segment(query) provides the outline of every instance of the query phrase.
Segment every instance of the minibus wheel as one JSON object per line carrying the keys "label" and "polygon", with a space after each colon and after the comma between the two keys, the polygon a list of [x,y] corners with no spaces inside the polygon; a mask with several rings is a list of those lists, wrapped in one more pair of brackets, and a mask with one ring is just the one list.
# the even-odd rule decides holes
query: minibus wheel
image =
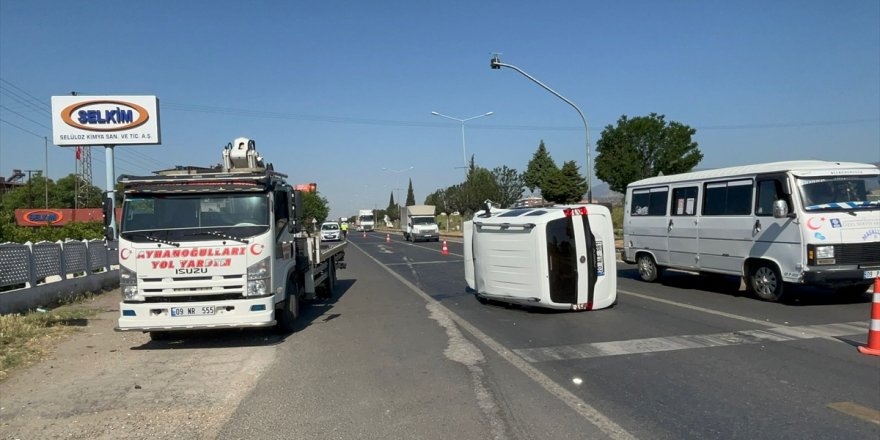
{"label": "minibus wheel", "polygon": [[749,284],[753,293],[761,299],[766,301],[777,302],[781,300],[783,293],[783,281],[779,271],[773,264],[760,262],[753,265],[749,277]]}
{"label": "minibus wheel", "polygon": [[639,274],[642,279],[647,282],[653,282],[657,280],[660,274],[660,269],[651,255],[647,253],[641,253],[637,259],[637,265]]}

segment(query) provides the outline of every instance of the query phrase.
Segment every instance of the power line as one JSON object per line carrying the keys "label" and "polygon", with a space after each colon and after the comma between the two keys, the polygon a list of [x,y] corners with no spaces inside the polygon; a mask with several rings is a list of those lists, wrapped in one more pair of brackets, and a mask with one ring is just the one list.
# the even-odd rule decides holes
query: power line
{"label": "power line", "polygon": [[7,107],[3,106],[5,105],[0,104],[0,108],[5,109],[5,110],[15,114],[24,119],[29,121],[42,127],[50,130],[52,129],[51,127],[40,122],[32,119]]}
{"label": "power line", "polygon": [[29,130],[12,123],[1,118],[0,117],[0,122],[2,122],[19,129],[23,131],[31,134],[42,139],[46,137]]}
{"label": "power line", "polygon": [[45,110],[51,112],[51,106],[43,101],[43,99],[37,97],[29,93],[23,89],[8,81],[0,77],[0,82],[5,83],[11,87],[15,89],[21,93],[31,98],[32,102],[35,102],[44,107]]}

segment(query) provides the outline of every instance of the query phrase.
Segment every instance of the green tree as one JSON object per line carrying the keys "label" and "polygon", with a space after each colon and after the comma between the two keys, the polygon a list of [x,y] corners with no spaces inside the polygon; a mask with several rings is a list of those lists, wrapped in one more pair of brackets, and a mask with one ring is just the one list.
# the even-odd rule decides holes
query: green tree
{"label": "green tree", "polygon": [[[385,214],[387,214],[392,221],[399,219],[399,207],[394,199],[394,193],[392,189],[390,196],[389,203],[385,210]],[[377,221],[383,217],[377,217]]]}
{"label": "green tree", "polygon": [[518,173],[516,169],[509,168],[505,165],[493,169],[492,174],[498,190],[496,197],[492,200],[499,203],[502,208],[506,208],[512,206],[515,201],[522,197],[524,186],[522,175]]}
{"label": "green tree", "polygon": [[652,113],[648,116],[629,118],[625,115],[620,116],[616,127],[606,126],[596,147],[595,173],[597,178],[607,183],[613,191],[624,192],[628,184],[638,180],[662,174],[676,174],[690,171],[702,160],[703,155],[692,138],[697,130],[678,122],[665,120],[665,116]]}
{"label": "green tree", "polygon": [[305,228],[310,230],[313,218],[317,221],[316,225],[319,225],[325,221],[329,214],[329,204],[326,198],[320,195],[317,191],[313,192],[308,192],[304,191],[302,194],[303,214],[304,212],[303,219],[305,223]]}
{"label": "green tree", "polygon": [[557,167],[546,148],[542,139],[538,148],[529,162],[526,171],[522,174],[522,179],[525,186],[530,192],[534,193],[535,188],[541,188],[545,178],[555,171]]}
{"label": "green tree", "polygon": [[448,209],[446,199],[446,189],[440,189],[426,196],[424,204],[428,205],[432,205],[436,207],[437,212],[447,212],[448,214]]}
{"label": "green tree", "polygon": [[547,176],[541,190],[543,198],[551,202],[563,204],[569,204],[578,202],[582,199],[587,190],[587,186],[586,179],[580,175],[575,161],[566,161],[563,165],[561,169],[555,170]]}
{"label": "green tree", "polygon": [[405,206],[412,206],[416,204],[415,199],[411,177],[409,180]]}
{"label": "green tree", "polygon": [[472,156],[467,176],[467,179],[463,185],[463,191],[465,198],[463,212],[473,213],[481,209],[484,201],[488,199],[494,202],[497,198],[499,193],[498,186],[493,175],[488,169],[476,166]]}

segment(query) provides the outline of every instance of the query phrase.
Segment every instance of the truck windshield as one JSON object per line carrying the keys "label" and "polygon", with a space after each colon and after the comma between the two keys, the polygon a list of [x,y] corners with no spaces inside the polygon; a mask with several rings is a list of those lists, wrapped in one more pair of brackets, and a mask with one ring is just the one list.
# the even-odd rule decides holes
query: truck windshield
{"label": "truck windshield", "polygon": [[417,225],[428,225],[435,224],[435,221],[433,217],[413,217],[412,220],[412,224]]}
{"label": "truck windshield", "polygon": [[877,209],[880,205],[880,176],[863,176],[842,176],[811,178],[801,178],[797,180],[801,193],[805,210],[809,211],[830,210],[840,210]]}
{"label": "truck windshield", "polygon": [[361,221],[364,222],[372,222],[373,220],[373,216],[371,215],[367,215],[363,216],[360,216]]}
{"label": "truck windshield", "polygon": [[250,236],[265,232],[269,224],[269,216],[268,199],[266,194],[214,194],[192,195],[156,195],[127,196],[123,205],[121,232],[128,239],[139,231],[153,236],[159,233],[159,237],[180,239],[190,233],[204,229],[212,231],[221,231],[240,236]]}

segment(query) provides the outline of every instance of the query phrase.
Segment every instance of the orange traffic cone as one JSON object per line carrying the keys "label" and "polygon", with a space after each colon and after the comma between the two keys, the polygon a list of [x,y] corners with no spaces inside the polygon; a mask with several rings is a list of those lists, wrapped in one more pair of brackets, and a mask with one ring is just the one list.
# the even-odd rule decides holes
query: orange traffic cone
{"label": "orange traffic cone", "polygon": [[366,238],[366,230],[364,230],[363,233],[363,238]]}
{"label": "orange traffic cone", "polygon": [[391,243],[390,234],[386,234],[386,243]]}
{"label": "orange traffic cone", "polygon": [[443,242],[441,255],[448,255],[449,253],[446,240],[443,241]]}
{"label": "orange traffic cone", "polygon": [[871,319],[869,328],[867,345],[858,347],[859,353],[871,355],[880,356],[880,277],[874,279],[875,280],[873,289]]}

